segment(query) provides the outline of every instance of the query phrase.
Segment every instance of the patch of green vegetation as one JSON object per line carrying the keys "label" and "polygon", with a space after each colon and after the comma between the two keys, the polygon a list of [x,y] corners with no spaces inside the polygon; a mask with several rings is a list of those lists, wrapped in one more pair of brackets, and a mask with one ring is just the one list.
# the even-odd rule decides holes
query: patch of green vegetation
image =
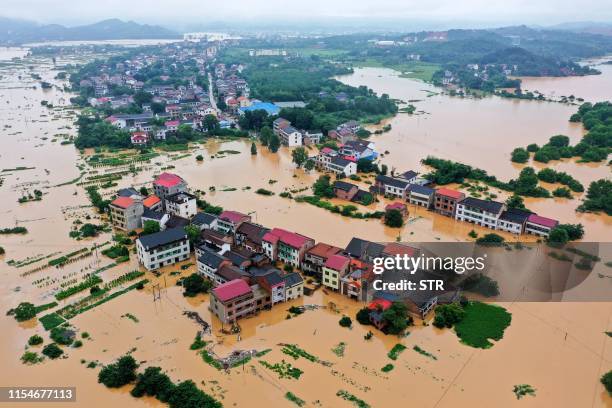
{"label": "patch of green vegetation", "polygon": [[55,294],[55,298],[58,300],[62,300],[84,290],[88,289],[104,281],[100,277],[96,275],[92,275],[85,280],[79,284],[74,286],[69,287]]}
{"label": "patch of green vegetation", "polygon": [[207,345],[207,342],[203,340],[202,341],[201,334],[198,332],[193,342],[190,346],[190,349],[193,350],[197,350],[201,349]]}
{"label": "patch of green vegetation", "polygon": [[287,393],[286,391],[285,398],[288,400],[292,402],[299,407],[303,407],[306,403],[305,401],[298,397],[294,394],[292,392],[288,391]]}
{"label": "patch of green vegetation", "polygon": [[219,370],[223,368],[221,364],[211,355],[209,353],[206,349],[202,349],[200,353],[204,362]]}
{"label": "patch of green vegetation", "polygon": [[39,318],[39,320],[45,330],[51,330],[51,329],[60,325],[66,321],[65,319],[60,316],[56,313],[51,313]]}
{"label": "patch of green vegetation", "polygon": [[352,394],[345,390],[339,390],[336,395],[342,398],[347,401],[351,402],[356,406],[359,408],[369,408],[371,407],[368,403]]}
{"label": "patch of green vegetation", "polygon": [[333,348],[332,349],[331,351],[337,356],[339,357],[343,357],[345,352],[346,344],[345,342],[341,342]]}
{"label": "patch of green vegetation", "polygon": [[271,364],[263,360],[261,360],[258,362],[265,367],[277,373],[280,379],[288,378],[287,379],[292,378],[298,380],[303,373],[303,371],[298,368],[294,367],[289,363],[283,360],[279,363]]}
{"label": "patch of green vegetation", "polygon": [[521,384],[519,385],[515,385],[513,388],[513,392],[517,398],[517,399],[521,399],[523,397],[528,395],[535,396],[535,391],[536,391],[531,385],[525,384]]}
{"label": "patch of green vegetation", "polygon": [[274,192],[271,191],[266,189],[260,188],[255,191],[256,194],[267,196],[271,196],[274,195]]}
{"label": "patch of green vegetation", "polygon": [[131,320],[136,323],[139,323],[139,319],[137,317],[130,313],[127,313],[121,316],[123,318],[127,318]]}
{"label": "patch of green vegetation", "polygon": [[42,344],[44,340],[43,339],[41,336],[37,335],[32,335],[28,340],[28,345],[33,346]]}
{"label": "patch of green vegetation", "polygon": [[455,324],[455,331],[463,343],[476,348],[489,348],[493,346],[489,339],[498,341],[502,339],[505,329],[511,324],[511,314],[508,312],[503,307],[479,302],[471,302],[465,306],[465,316],[459,322]]}
{"label": "patch of green vegetation", "polygon": [[437,357],[431,353],[428,352],[417,345],[413,345],[413,350],[424,356],[431,358],[434,360],[437,360]]}
{"label": "patch of green vegetation", "polygon": [[43,348],[42,353],[44,355],[52,359],[55,359],[59,357],[64,353],[62,349],[56,344],[54,343],[50,343]]}
{"label": "patch of green vegetation", "polygon": [[398,356],[407,348],[402,344],[398,343],[389,351],[387,355],[390,359],[395,360],[397,360]]}
{"label": "patch of green vegetation", "polygon": [[36,364],[43,361],[44,357],[39,356],[37,352],[26,351],[20,358],[23,364],[31,365]]}
{"label": "patch of green vegetation", "polygon": [[381,371],[386,373],[392,371],[394,369],[394,365],[390,363],[387,364],[381,368]]}
{"label": "patch of green vegetation", "polygon": [[294,344],[285,344],[281,350],[285,354],[290,356],[297,360],[300,356],[312,362],[318,362],[319,360],[317,357],[307,352]]}

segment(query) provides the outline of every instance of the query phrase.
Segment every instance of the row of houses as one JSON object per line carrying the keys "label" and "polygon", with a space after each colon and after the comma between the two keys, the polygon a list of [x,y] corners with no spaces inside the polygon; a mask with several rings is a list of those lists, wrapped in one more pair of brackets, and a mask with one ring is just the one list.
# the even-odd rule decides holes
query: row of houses
{"label": "row of houses", "polygon": [[311,132],[303,130],[299,130],[292,126],[291,122],[281,117],[280,117],[273,121],[273,131],[279,138],[284,145],[291,147],[316,144],[320,143],[323,136],[323,134],[318,132]]}
{"label": "row of houses", "polygon": [[418,173],[409,171],[398,176],[377,175],[375,184],[371,188],[371,192],[393,198],[397,198],[415,205],[421,206],[460,221],[468,222],[495,230],[499,230],[517,234],[530,234],[545,237],[560,223],[556,220],[541,216],[529,211],[515,208],[509,208],[503,203],[490,200],[484,200],[472,197],[467,197],[462,192],[447,188],[434,189],[426,185],[426,181],[418,178]]}

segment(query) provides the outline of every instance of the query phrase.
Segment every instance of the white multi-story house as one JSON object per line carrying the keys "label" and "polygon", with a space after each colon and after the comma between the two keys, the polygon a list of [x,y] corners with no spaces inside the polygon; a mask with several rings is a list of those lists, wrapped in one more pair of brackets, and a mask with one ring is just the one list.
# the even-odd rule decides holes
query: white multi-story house
{"label": "white multi-story house", "polygon": [[281,141],[284,145],[290,146],[288,147],[300,146],[303,144],[302,137],[302,133],[298,130],[291,126],[285,126],[279,130]]}
{"label": "white multi-story house", "polygon": [[433,204],[433,200],[435,191],[434,189],[416,184],[409,184],[407,188],[407,198],[410,204],[412,204],[428,208]]}
{"label": "white multi-story house", "polygon": [[515,234],[522,234],[524,231],[525,225],[531,213],[528,211],[518,209],[510,208],[502,213],[498,220],[497,229]]}
{"label": "white multi-story house", "polygon": [[225,257],[205,248],[200,254],[197,259],[197,269],[200,274],[215,283],[216,274],[223,265],[228,265],[232,262]]}
{"label": "white multi-story house", "polygon": [[497,229],[498,221],[505,208],[504,204],[499,202],[483,200],[471,197],[467,197],[457,203],[455,214],[455,219],[461,221],[465,221],[473,223],[477,225],[484,226],[493,229]]}
{"label": "white multi-story house", "polygon": [[293,272],[282,277],[285,282],[285,297],[286,301],[301,297],[303,294],[304,282],[300,274],[296,272]]}
{"label": "white multi-story house", "polygon": [[148,270],[153,270],[168,265],[188,259],[190,252],[190,246],[187,234],[183,228],[175,228],[143,236],[136,240],[137,255],[140,263]]}
{"label": "white multi-story house", "polygon": [[330,158],[326,165],[325,169],[332,172],[336,174],[343,174],[348,177],[357,173],[357,165],[354,161],[348,160],[338,156]]}
{"label": "white multi-story house", "polygon": [[182,218],[190,219],[196,215],[197,211],[197,200],[196,196],[186,192],[178,192],[165,197],[166,207],[167,212]]}
{"label": "white multi-story house", "polygon": [[525,231],[526,233],[540,236],[544,237],[548,237],[550,231],[556,227],[560,223],[556,220],[534,214],[531,214],[527,220],[525,227]]}
{"label": "white multi-story house", "polygon": [[388,176],[382,175],[377,175],[375,181],[375,185],[378,191],[382,193],[386,196],[395,197],[405,200],[407,197],[407,189],[409,185],[409,182],[405,180]]}

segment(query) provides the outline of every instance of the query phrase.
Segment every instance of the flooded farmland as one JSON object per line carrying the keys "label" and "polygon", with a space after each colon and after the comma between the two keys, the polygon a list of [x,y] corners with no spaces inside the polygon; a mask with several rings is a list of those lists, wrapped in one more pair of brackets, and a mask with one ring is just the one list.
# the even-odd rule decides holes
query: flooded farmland
{"label": "flooded farmland", "polygon": [[[208,311],[208,295],[185,299],[175,281],[195,271],[194,259],[164,269],[160,275],[144,274],[150,283],[69,319],[78,334],[89,333],[81,348],[65,348],[68,358],[25,366],[19,359],[30,335],[46,333],[36,319],[18,325],[12,317],[0,314],[2,367],[0,385],[76,386],[78,403],[92,407],[161,405],[154,398],[133,399],[126,387],[112,391],[97,383],[99,367],[130,351],[143,366],[161,366],[174,381],[189,379],[226,406],[249,407],[255,401],[273,407],[293,407],[284,397],[288,390],[313,407],[348,407],[352,405],[335,394],[344,389],[375,407],[401,404],[422,407],[513,406],[608,407],[612,402],[597,381],[612,365],[611,338],[604,333],[612,330],[612,303],[505,303],[513,321],[500,342],[486,351],[461,344],[454,333],[417,322],[405,339],[375,333],[371,340],[364,340],[369,328],[355,323],[352,329],[339,327],[338,320],[344,314],[353,317],[362,304],[321,290],[240,322],[241,335],[222,333],[223,326]],[[68,236],[76,221],[98,218],[83,189],[88,177],[122,169],[90,167],[74,146],[60,143],[77,133],[73,123],[76,116],[50,59],[27,57],[22,49],[1,49],[0,54],[0,129],[1,227],[26,226],[27,235],[0,235],[0,245],[8,252],[0,258],[0,309],[6,311],[25,299],[38,305],[54,301],[53,295],[61,286],[96,270],[107,281],[138,268],[133,255],[128,263],[116,265],[96,250],[59,268],[42,266],[50,259],[112,240],[108,231],[95,238],[76,240]],[[117,181],[118,186],[100,191],[108,198],[119,187],[149,183],[155,173],[170,166],[213,204],[253,214],[254,220],[265,225],[283,227],[344,248],[352,236],[384,241],[424,241],[464,241],[472,226],[411,207],[411,220],[401,231],[384,227],[379,221],[351,219],[277,196],[282,191],[307,189],[318,175],[294,169],[288,148],[273,155],[261,149],[256,156],[249,155],[250,140],[214,141],[192,147],[189,152],[163,153]],[[418,160],[430,154],[465,162],[485,169],[502,178],[514,177],[520,169],[509,161],[509,152],[518,145],[544,141],[551,135],[564,132],[575,142],[582,135],[582,128],[566,121],[576,107],[558,104],[491,99],[467,100],[445,96],[428,96],[421,89],[438,92],[427,85],[397,77],[386,70],[366,69],[345,80],[356,84],[367,79],[368,86],[397,98],[423,100],[414,104],[427,114],[411,116],[401,114],[390,120],[392,131],[374,139],[380,151],[390,150],[383,161],[399,170],[418,169]],[[215,369],[189,348],[200,326],[182,314],[193,310],[212,326],[205,339],[211,352],[223,357],[236,350],[272,351],[228,372]],[[565,222],[583,222],[587,239],[609,241],[610,217],[574,214],[576,201],[532,200],[527,205],[543,214],[550,210]],[[584,183],[609,175],[606,166],[591,167],[568,162],[557,164]],[[259,362],[276,363],[284,359],[305,372],[299,380],[281,379]],[[280,344],[296,344],[319,359],[315,362],[283,354]],[[511,387],[525,382],[537,388],[537,397],[517,401]],[[387,354],[397,342],[407,346],[390,373],[380,371],[390,361]],[[43,192],[42,200],[19,204],[18,199],[36,188]],[[288,320],[288,310],[293,304],[318,306]],[[258,187],[272,190],[276,195],[267,198],[253,193]],[[42,89],[32,73],[55,85],[52,89]],[[602,269],[601,285],[612,285],[611,274]],[[152,284],[160,284],[160,298],[154,301]],[[429,352],[435,359],[413,351],[415,345]],[[68,56],[57,64],[84,59]],[[370,211],[385,206],[383,202],[370,205]],[[205,156],[201,164],[194,160],[196,153]],[[53,109],[41,105],[41,101],[51,102]],[[342,341],[342,353],[334,351]]]}

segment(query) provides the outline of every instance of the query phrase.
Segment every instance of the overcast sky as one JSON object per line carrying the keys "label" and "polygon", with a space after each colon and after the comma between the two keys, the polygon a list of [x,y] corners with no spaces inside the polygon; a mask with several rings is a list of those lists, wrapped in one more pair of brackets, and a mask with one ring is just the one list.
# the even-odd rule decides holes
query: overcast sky
{"label": "overcast sky", "polygon": [[171,27],[209,21],[269,20],[275,18],[297,19],[340,18],[405,19],[409,21],[430,21],[436,23],[463,23],[470,22],[485,24],[512,24],[519,23],[547,25],[570,21],[612,21],[612,0],[606,0],[314,0],[130,0],[1,0],[0,15],[25,19],[46,23],[58,23],[72,25],[89,23],[108,18],[128,19],[143,23],[160,23]]}

